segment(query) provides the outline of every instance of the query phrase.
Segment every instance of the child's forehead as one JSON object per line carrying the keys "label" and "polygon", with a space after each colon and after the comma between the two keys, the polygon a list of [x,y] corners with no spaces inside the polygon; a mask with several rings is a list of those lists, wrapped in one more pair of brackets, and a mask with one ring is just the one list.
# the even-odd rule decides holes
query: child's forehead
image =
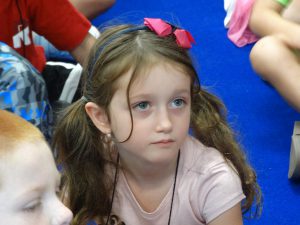
{"label": "child's forehead", "polygon": [[0,158],[3,154],[3,156],[8,156],[15,153],[16,151],[24,149],[32,149],[39,148],[41,147],[46,148],[48,145],[45,140],[40,134],[38,135],[34,135],[14,136],[10,134],[8,135],[1,135],[0,133]]}
{"label": "child's forehead", "polygon": [[19,205],[20,200],[25,202],[29,199],[34,198],[55,189],[59,185],[60,177],[59,173],[56,168],[51,152],[45,149],[44,150],[44,145],[37,146],[29,145],[22,148],[18,148],[9,155],[4,158],[0,158],[0,198],[10,199],[7,201],[12,201],[12,204]]}
{"label": "child's forehead", "polygon": [[20,180],[27,180],[33,179],[40,180],[45,178],[50,179],[56,179],[58,174],[52,154],[47,144],[42,141],[38,141],[34,142],[28,142],[20,143],[13,149],[7,154],[0,157],[0,169],[5,172],[7,177],[12,176],[15,181]]}
{"label": "child's forehead", "polygon": [[132,85],[136,85],[143,82],[153,71],[158,69],[159,68],[163,69],[163,72],[173,71],[175,70],[181,73],[183,73],[187,74],[187,72],[184,67],[184,66],[178,63],[170,61],[157,59],[155,60],[150,60],[150,62],[145,63],[134,68],[129,69],[126,73],[122,74],[116,81],[116,86],[119,88],[127,88],[130,81]]}
{"label": "child's forehead", "polygon": [[5,160],[7,164],[14,164],[14,167],[30,166],[34,166],[38,164],[48,163],[49,162],[47,161],[52,162],[53,159],[51,151],[47,144],[44,140],[42,140],[36,139],[38,140],[30,141],[20,141],[13,146],[12,147],[12,148],[7,150],[5,154],[2,154],[3,161],[4,160]]}

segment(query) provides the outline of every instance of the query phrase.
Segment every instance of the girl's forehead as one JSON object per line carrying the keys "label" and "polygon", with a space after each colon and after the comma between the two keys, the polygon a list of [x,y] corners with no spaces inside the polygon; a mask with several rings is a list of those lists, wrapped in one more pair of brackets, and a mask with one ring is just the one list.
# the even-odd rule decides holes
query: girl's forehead
{"label": "girl's forehead", "polygon": [[184,67],[184,66],[178,63],[173,62],[164,60],[164,61],[155,60],[151,60],[151,61],[138,66],[139,67],[133,68],[132,68],[118,78],[116,82],[117,87],[120,88],[128,87],[128,84],[131,83],[131,85],[136,85],[144,81],[156,71],[159,70],[159,72],[164,73],[174,72],[175,71],[179,73],[188,75],[188,73]]}
{"label": "girl's forehead", "polygon": [[[125,97],[128,93],[130,98],[137,95],[145,94],[149,95],[150,94],[162,94],[160,89],[167,89],[171,91],[180,90],[190,90],[191,79],[189,75],[181,69],[177,69],[177,68],[173,66],[168,64],[161,63],[154,66],[154,67],[148,70],[143,70],[143,73],[138,73],[134,74],[130,71],[122,76],[118,81],[118,85],[115,94],[118,93]],[[165,91],[162,93],[166,93]]]}
{"label": "girl's forehead", "polygon": [[[139,71],[140,72],[134,81],[133,80],[133,85],[136,84],[142,83],[145,81],[153,81],[153,78],[158,81],[167,79],[172,80],[178,80],[183,78],[184,77],[190,77],[186,70],[180,65],[179,64],[171,63],[161,62],[159,63],[153,65],[153,66],[143,70]],[[166,76],[170,74],[173,76]]]}

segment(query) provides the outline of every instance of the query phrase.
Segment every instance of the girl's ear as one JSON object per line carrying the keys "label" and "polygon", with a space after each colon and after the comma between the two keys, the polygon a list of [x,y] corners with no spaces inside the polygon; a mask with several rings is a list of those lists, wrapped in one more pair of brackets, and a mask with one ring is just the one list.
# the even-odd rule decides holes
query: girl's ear
{"label": "girl's ear", "polygon": [[86,102],[85,108],[86,112],[92,121],[93,123],[102,133],[107,134],[111,133],[111,128],[109,120],[105,110],[96,104],[92,102],[88,102],[87,104]]}

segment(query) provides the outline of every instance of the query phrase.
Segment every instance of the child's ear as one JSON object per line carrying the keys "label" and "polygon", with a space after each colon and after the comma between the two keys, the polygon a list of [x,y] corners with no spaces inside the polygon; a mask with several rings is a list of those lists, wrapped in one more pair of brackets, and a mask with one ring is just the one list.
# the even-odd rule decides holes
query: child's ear
{"label": "child's ear", "polygon": [[105,110],[96,104],[92,102],[88,102],[87,104],[86,102],[85,108],[86,112],[92,121],[93,123],[102,133],[107,134],[111,133],[111,128],[109,120]]}

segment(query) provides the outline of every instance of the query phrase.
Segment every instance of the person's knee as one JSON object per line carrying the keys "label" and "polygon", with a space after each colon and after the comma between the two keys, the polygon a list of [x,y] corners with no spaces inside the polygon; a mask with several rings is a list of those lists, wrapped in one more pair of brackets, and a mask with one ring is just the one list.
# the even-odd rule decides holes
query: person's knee
{"label": "person's knee", "polygon": [[274,66],[274,65],[279,66],[282,62],[283,54],[282,54],[285,47],[281,41],[281,40],[273,36],[267,36],[265,37],[260,39],[253,47],[250,53],[250,61],[253,69],[266,80],[267,80],[269,79],[268,75],[272,75],[271,71],[273,70]]}
{"label": "person's knee", "polygon": [[258,64],[260,63],[258,62],[272,60],[272,58],[277,57],[279,53],[278,48],[279,44],[280,45],[279,41],[275,38],[271,36],[266,36],[268,37],[261,38],[253,47],[250,53],[250,59],[251,63]]}

